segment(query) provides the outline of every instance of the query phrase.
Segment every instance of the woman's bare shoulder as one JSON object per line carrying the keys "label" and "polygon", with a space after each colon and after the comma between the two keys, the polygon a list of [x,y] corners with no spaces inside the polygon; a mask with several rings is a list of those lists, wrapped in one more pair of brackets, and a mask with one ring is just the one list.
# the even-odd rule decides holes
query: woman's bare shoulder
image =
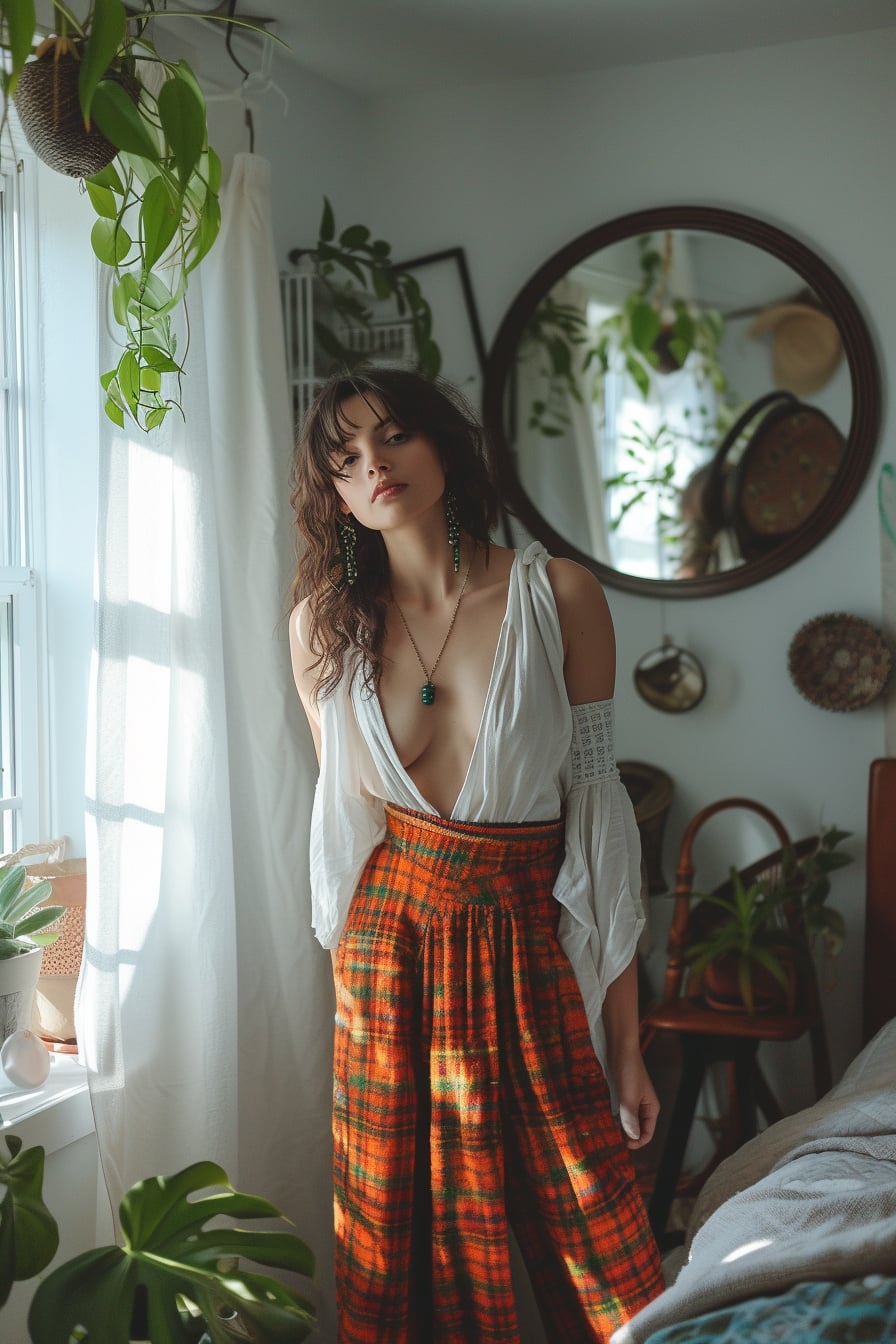
{"label": "woman's bare shoulder", "polygon": [[554,557],[547,562],[546,572],[561,615],[564,610],[571,612],[580,606],[594,618],[598,613],[609,612],[603,588],[600,582],[592,572],[576,562],[562,557]]}
{"label": "woman's bare shoulder", "polygon": [[602,587],[595,575],[575,562],[557,557],[549,562],[547,569],[556,604],[564,651],[564,672],[570,703],[577,704],[610,698],[613,694],[615,679],[615,638],[611,613]]}

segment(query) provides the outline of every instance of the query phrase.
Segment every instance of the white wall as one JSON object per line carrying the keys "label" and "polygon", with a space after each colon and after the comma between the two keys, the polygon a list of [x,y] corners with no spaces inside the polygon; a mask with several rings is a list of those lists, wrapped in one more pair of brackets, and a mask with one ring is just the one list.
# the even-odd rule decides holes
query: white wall
{"label": "white wall", "polygon": [[[363,221],[385,234],[397,255],[464,245],[488,340],[524,281],[560,246],[596,224],[633,210],[678,202],[711,205],[754,213],[806,242],[836,269],[858,299],[882,353],[896,341],[896,272],[891,264],[891,229],[896,193],[882,154],[885,130],[896,119],[896,32],[886,31],[557,79],[532,80],[380,100],[370,106],[369,170],[376,181]],[[681,828],[698,807],[723,796],[746,793],[775,808],[795,835],[809,834],[821,817],[855,832],[856,863],[837,879],[837,899],[847,917],[850,935],[825,1001],[836,1074],[859,1043],[867,771],[870,759],[885,752],[881,704],[845,716],[827,713],[801,700],[786,676],[786,651],[793,633],[806,620],[825,611],[846,610],[876,621],[881,616],[875,472],[834,534],[795,567],[758,586],[720,598],[666,602],[610,591],[619,642],[618,700],[620,755],[656,763],[671,772],[678,790],[668,829],[667,877],[672,875]],[[659,643],[664,630],[700,656],[708,672],[708,697],[693,714],[665,716],[643,704],[632,689],[631,672],[639,656]],[[808,1099],[805,1072],[779,1058],[776,1074],[790,1105]],[[659,929],[671,903],[660,899],[652,903]],[[886,406],[881,445],[890,444],[893,422]],[[751,858],[771,847],[758,832]]]}
{"label": "white wall", "polygon": [[[273,89],[250,99],[255,132],[255,152],[272,162],[272,201],[277,262],[286,269],[288,253],[295,247],[312,247],[316,242],[324,194],[330,198],[340,228],[357,221],[368,212],[366,159],[363,152],[367,111],[359,98],[312,74],[298,71],[295,65],[278,54],[273,58],[272,79],[285,96]],[[238,97],[222,98],[221,93],[239,84],[238,72],[217,60],[212,68],[210,55],[204,52],[204,66],[216,83],[208,102],[209,138],[224,162],[225,174],[234,154],[249,149],[249,132],[244,121],[244,106]]]}

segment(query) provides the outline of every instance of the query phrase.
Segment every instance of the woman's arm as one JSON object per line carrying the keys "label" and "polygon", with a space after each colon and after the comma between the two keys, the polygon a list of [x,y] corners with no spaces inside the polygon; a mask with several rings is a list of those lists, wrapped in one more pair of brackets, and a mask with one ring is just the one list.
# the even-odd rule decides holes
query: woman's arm
{"label": "woman's arm", "polygon": [[[612,618],[600,583],[590,572],[569,560],[555,559],[549,562],[548,573],[557,606],[564,648],[564,674],[568,698],[572,705],[611,699],[614,693],[616,652]],[[602,1015],[607,1038],[608,1063],[620,1102],[620,1119],[631,1149],[643,1147],[653,1137],[660,1105],[643,1063],[639,1042],[636,957],[625,969],[607,988]]]}

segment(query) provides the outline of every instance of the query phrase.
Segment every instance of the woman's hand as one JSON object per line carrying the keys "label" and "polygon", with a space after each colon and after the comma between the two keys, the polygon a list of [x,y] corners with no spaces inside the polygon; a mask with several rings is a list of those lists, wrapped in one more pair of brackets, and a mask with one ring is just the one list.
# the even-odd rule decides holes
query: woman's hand
{"label": "woman's hand", "polygon": [[611,1061],[610,1067],[620,1103],[620,1121],[627,1138],[627,1148],[634,1150],[645,1146],[653,1137],[660,1108],[659,1102],[639,1051],[628,1052],[621,1061]]}

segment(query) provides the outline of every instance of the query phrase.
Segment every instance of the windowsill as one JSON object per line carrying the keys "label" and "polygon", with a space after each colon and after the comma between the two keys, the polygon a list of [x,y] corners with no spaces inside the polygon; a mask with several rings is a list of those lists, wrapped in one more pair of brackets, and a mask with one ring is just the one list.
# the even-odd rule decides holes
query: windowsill
{"label": "windowsill", "polygon": [[50,1075],[42,1087],[30,1090],[13,1088],[0,1068],[0,1134],[14,1133],[21,1137],[25,1146],[42,1145],[47,1153],[53,1152],[95,1131],[88,1089],[86,1071],[74,1055],[53,1054],[51,1058]]}

